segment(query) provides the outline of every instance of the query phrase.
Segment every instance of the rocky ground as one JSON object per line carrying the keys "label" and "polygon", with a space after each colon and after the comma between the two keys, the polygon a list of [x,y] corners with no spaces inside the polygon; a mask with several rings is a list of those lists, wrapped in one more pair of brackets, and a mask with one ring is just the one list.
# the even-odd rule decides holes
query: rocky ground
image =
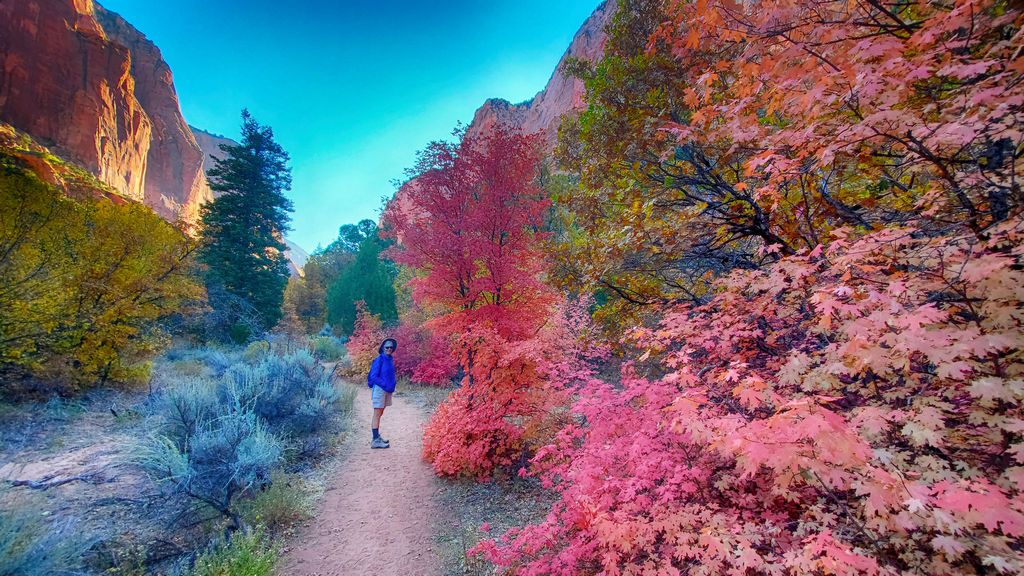
{"label": "rocky ground", "polygon": [[35,513],[54,530],[70,524],[77,538],[90,544],[89,563],[97,572],[107,570],[114,574],[138,570],[144,563],[155,567],[193,548],[201,536],[187,526],[192,516],[187,501],[165,496],[131,461],[131,452],[147,432],[139,412],[145,393],[103,391],[93,393],[74,401],[55,399],[45,403],[4,405],[0,419],[0,505],[9,510],[22,510]]}

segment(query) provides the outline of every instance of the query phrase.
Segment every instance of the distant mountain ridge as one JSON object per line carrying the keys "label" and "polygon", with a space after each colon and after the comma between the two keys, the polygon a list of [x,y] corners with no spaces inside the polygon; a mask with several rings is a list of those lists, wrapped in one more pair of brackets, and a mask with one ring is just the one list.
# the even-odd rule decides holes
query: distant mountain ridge
{"label": "distant mountain ridge", "polygon": [[[570,76],[564,71],[564,64],[571,57],[590,62],[597,62],[603,56],[607,37],[606,28],[610,23],[618,7],[617,0],[604,0],[582,25],[558,63],[545,87],[533,98],[517,105],[500,98],[489,98],[475,113],[472,121],[466,131],[467,136],[474,137],[484,136],[500,124],[525,134],[541,134],[547,153],[553,152],[557,143],[558,130],[562,117],[568,113],[585,109],[585,84],[580,80]],[[413,209],[407,200],[408,195],[419,186],[418,178],[413,178],[402,186],[390,202],[396,211],[403,212]]]}
{"label": "distant mountain ridge", "polygon": [[227,153],[220,149],[220,145],[238,146],[237,142],[224,136],[212,133],[190,125],[194,137],[202,152],[204,165],[204,173],[214,166],[212,157],[223,161],[227,157]]}

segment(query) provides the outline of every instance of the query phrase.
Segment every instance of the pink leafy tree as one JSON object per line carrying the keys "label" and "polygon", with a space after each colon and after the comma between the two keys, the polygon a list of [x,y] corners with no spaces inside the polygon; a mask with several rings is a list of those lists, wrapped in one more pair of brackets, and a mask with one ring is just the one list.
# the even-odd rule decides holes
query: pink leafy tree
{"label": "pink leafy tree", "polygon": [[450,343],[425,326],[426,315],[409,312],[401,316],[395,335],[399,342],[402,353],[396,357],[396,369],[402,374],[407,374],[415,382],[433,385],[442,385],[451,383],[458,371],[458,364],[452,353]]}
{"label": "pink leafy tree", "polygon": [[798,233],[780,232],[780,237],[802,236],[813,247],[837,221],[860,227],[877,227],[896,220],[925,217],[936,227],[963,222],[976,233],[1016,212],[1024,203],[1020,185],[1020,152],[1024,139],[1024,72],[1020,47],[1024,42],[1021,7],[998,0],[954,0],[947,2],[808,1],[788,0],[765,3],[743,3],[730,0],[671,0],[660,4],[662,23],[648,41],[649,54],[675,59],[685,111],[659,120],[667,155],[677,146],[699,145],[716,151],[721,159],[738,159],[737,191],[769,212],[777,228],[793,228]]}
{"label": "pink leafy tree", "polygon": [[384,225],[398,242],[391,253],[395,261],[417,271],[410,283],[413,299],[421,308],[441,311],[425,325],[436,340],[449,343],[464,376],[462,383],[437,410],[425,432],[424,454],[440,474],[489,477],[495,469],[517,462],[547,427],[540,423],[549,418],[559,396],[546,386],[542,362],[550,352],[537,337],[546,323],[555,300],[553,292],[540,279],[546,266],[541,249],[543,219],[549,203],[537,182],[540,150],[537,140],[499,126],[484,136],[463,135],[458,143],[433,143],[422,155],[413,180],[403,188],[385,212]]}
{"label": "pink leafy tree", "polygon": [[1024,264],[1021,177],[1024,19],[1019,6],[991,0],[921,3],[671,0],[656,4],[663,13],[647,51],[676,63],[683,105],[656,121],[665,157],[711,150],[715,165],[730,167],[722,181],[771,225],[779,239],[800,237],[802,242],[762,247],[775,263],[719,278],[707,304],[662,304],[655,327],[634,330],[623,343],[638,348],[619,382],[580,387],[570,422],[535,456],[533,471],[561,497],[545,520],[481,544],[476,551],[514,574],[1016,574],[1024,570],[1024,328]]}
{"label": "pink leafy tree", "polygon": [[346,345],[350,363],[349,374],[358,376],[367,374],[374,359],[378,356],[380,343],[388,337],[379,316],[370,312],[363,301],[356,302],[357,314],[353,332]]}
{"label": "pink leafy tree", "polygon": [[515,574],[936,574],[1019,573],[1024,567],[1024,473],[1023,252],[1024,222],[1017,218],[989,231],[987,236],[930,237],[910,228],[890,228],[854,240],[842,229],[829,248],[784,258],[765,270],[735,272],[718,283],[719,294],[705,306],[668,306],[658,327],[636,330],[628,339],[644,352],[625,369],[621,387],[594,383],[579,390],[574,420],[535,457],[543,482],[562,496],[545,521],[482,544],[476,550]]}

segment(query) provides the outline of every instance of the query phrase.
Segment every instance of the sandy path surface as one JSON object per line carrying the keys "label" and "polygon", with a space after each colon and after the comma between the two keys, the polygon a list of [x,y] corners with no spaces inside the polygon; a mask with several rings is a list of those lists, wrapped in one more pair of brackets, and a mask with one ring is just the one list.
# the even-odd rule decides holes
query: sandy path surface
{"label": "sandy path surface", "polygon": [[406,395],[396,395],[393,406],[386,409],[381,424],[381,435],[392,442],[389,449],[371,449],[369,426],[372,412],[369,388],[360,385],[353,414],[353,431],[342,446],[346,456],[327,490],[316,517],[299,531],[281,562],[278,572],[281,576],[439,576],[440,570],[432,530],[434,511],[433,497],[438,487],[432,470],[422,459],[422,429],[426,416]]}

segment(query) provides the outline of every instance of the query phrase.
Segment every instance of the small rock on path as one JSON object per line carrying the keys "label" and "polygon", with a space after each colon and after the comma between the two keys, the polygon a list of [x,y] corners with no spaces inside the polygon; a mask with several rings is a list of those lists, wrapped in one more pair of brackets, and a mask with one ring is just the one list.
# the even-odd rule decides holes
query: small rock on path
{"label": "small rock on path", "polygon": [[381,425],[382,436],[392,441],[389,449],[371,449],[369,428],[372,412],[369,388],[359,385],[353,413],[352,431],[343,445],[346,456],[326,492],[316,517],[299,531],[279,565],[278,574],[282,576],[339,576],[356,575],[397,576],[438,576],[441,572],[433,535],[434,504],[432,498],[437,489],[434,472],[422,459],[422,430],[426,415],[404,395],[395,396],[393,405],[385,410]]}

